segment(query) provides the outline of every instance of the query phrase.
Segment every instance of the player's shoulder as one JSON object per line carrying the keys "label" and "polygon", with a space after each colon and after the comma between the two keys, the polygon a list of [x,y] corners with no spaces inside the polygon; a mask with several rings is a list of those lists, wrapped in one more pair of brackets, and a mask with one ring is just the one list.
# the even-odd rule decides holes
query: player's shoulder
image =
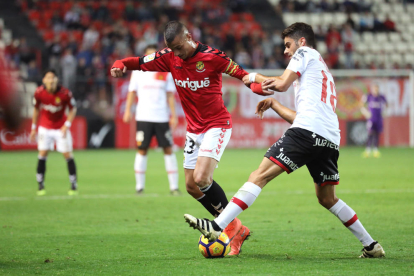
{"label": "player's shoulder", "polygon": [[39,96],[41,94],[45,91],[45,89],[44,85],[39,85],[41,86],[38,86],[34,93],[35,96]]}
{"label": "player's shoulder", "polygon": [[216,49],[210,46],[200,43],[200,53],[207,56],[211,56],[212,58],[219,57],[227,60],[230,61],[230,59],[226,54],[226,53],[218,49]]}
{"label": "player's shoulder", "polygon": [[305,46],[303,46],[298,49],[297,50],[293,56],[294,58],[299,59],[305,59],[309,60],[314,59],[319,59],[320,54],[319,53],[318,51],[312,48]]}
{"label": "player's shoulder", "polygon": [[72,92],[67,88],[63,86],[58,86],[57,90],[58,89],[57,93],[59,94],[59,95],[71,98],[72,96]]}

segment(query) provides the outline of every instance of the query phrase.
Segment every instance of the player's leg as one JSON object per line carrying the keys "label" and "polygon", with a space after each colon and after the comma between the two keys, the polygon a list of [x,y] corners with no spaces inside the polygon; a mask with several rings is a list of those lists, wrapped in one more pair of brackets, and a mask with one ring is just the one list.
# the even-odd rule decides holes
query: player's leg
{"label": "player's leg", "polygon": [[[372,238],[363,226],[353,209],[340,199],[338,199],[335,193],[335,185],[339,185],[339,175],[337,162],[339,157],[339,148],[327,147],[323,147],[319,153],[318,158],[307,164],[308,169],[314,181],[316,195],[320,204],[327,209],[339,219],[354,235],[364,245],[364,250],[368,250],[366,254],[377,257],[383,256],[384,253],[381,246],[375,241]],[[376,252],[371,252],[373,250]]]}
{"label": "player's leg", "polygon": [[165,168],[168,176],[170,191],[171,195],[179,195],[181,194],[178,188],[178,169],[177,160],[175,155],[172,150],[173,140],[172,134],[168,122],[166,123],[157,123],[155,127],[155,133],[159,146],[163,148],[165,164]]}
{"label": "player's leg", "polygon": [[136,133],[137,151],[135,158],[134,167],[136,183],[135,189],[138,194],[142,194],[145,188],[145,177],[147,166],[147,153],[153,133],[153,124],[148,122],[137,121],[136,127],[137,131]]}
{"label": "player's leg", "polygon": [[189,215],[185,215],[186,220],[190,223],[190,225],[198,229],[208,238],[212,241],[218,238],[223,229],[242,212],[252,205],[253,203],[259,195],[262,189],[266,184],[277,176],[284,172],[282,168],[267,158],[264,158],[261,163],[258,169],[251,173],[247,181],[233,197],[226,207],[217,218],[210,222],[208,228],[212,228],[208,230],[196,226],[203,226],[203,222],[199,219],[197,219]]}
{"label": "player's leg", "polygon": [[38,187],[37,195],[41,196],[46,194],[45,185],[44,186],[46,167],[46,163],[48,152],[48,151],[51,147],[53,144],[53,140],[50,134],[50,130],[46,129],[42,127],[39,127],[38,132],[38,161],[36,177],[39,186]]}
{"label": "player's leg", "polygon": [[379,147],[379,142],[380,134],[382,131],[383,125],[382,121],[378,121],[376,122],[375,122],[374,126],[375,132],[374,130],[373,147],[373,157],[378,158],[380,157],[380,153],[378,149]]}
{"label": "player's leg", "polygon": [[367,131],[368,135],[367,139],[366,148],[364,152],[363,153],[363,157],[366,158],[370,156],[373,145],[373,141],[374,137],[373,132],[373,122],[370,120],[368,120],[367,123]]}
{"label": "player's leg", "polygon": [[48,151],[46,150],[39,150],[38,157],[37,171],[36,178],[37,181],[39,186],[38,185],[38,190],[37,194],[41,196],[46,194],[44,183],[45,177],[46,167],[46,163]]}
{"label": "player's leg", "polygon": [[77,193],[77,171],[76,166],[73,155],[73,145],[72,138],[70,130],[67,130],[66,135],[64,138],[59,130],[56,130],[55,133],[57,144],[57,151],[61,153],[64,157],[67,163],[67,165],[71,187],[68,193],[70,195],[76,195]]}
{"label": "player's leg", "polygon": [[315,183],[315,188],[317,197],[320,204],[327,209],[339,219],[351,232],[362,244],[364,246],[363,253],[360,257],[362,258],[383,257],[385,253],[382,247],[377,241],[373,240],[369,233],[366,230],[358,218],[354,210],[350,207],[343,201],[337,198],[335,194],[335,185],[329,185],[321,186]]}
{"label": "player's leg", "polygon": [[202,204],[205,209],[214,217],[216,217],[220,214],[213,206],[209,198],[203,193],[200,190],[196,184],[193,177],[194,171],[193,169],[184,169],[185,175],[185,179],[186,189],[189,194],[201,204]]}

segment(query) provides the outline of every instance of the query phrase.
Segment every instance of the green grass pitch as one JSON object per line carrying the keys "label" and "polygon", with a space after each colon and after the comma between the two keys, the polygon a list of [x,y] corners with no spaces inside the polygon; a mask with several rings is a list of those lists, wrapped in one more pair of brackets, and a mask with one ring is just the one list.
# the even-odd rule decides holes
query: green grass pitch
{"label": "green grass pitch", "polygon": [[[183,171],[180,165],[180,188],[185,194],[179,197],[170,196],[163,158],[160,152],[150,151],[145,196],[134,195],[135,181],[133,167],[135,151],[95,150],[75,152],[79,181],[79,196],[70,198],[67,194],[69,187],[66,164],[60,153],[51,153],[47,161],[46,182],[47,196],[37,197],[35,175],[37,152],[0,152],[0,275],[246,275],[414,275],[414,150],[405,148],[383,149],[381,159],[361,159],[362,148],[342,148],[339,163],[341,180],[337,190],[338,196],[352,207],[373,238],[379,240],[386,252],[385,259],[358,259],[362,245],[335,217],[317,203],[312,181],[306,168],[302,168],[290,175],[284,174],[268,184],[252,207],[238,216],[254,233],[244,245],[242,254],[238,257],[219,259],[204,259],[197,249],[199,233],[187,226],[182,216],[186,213],[202,217],[210,217],[202,206],[185,193]],[[213,177],[225,190],[229,198],[239,189],[262,160],[265,150],[237,150],[227,149]],[[178,161],[182,162],[182,152],[177,152]]]}

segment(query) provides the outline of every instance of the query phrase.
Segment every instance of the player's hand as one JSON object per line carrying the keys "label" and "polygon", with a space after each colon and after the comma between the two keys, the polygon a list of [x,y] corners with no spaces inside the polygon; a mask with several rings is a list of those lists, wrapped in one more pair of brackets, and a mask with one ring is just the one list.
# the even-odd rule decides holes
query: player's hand
{"label": "player's hand", "polygon": [[64,139],[66,136],[66,135],[68,127],[65,125],[64,124],[61,128],[62,136]]}
{"label": "player's hand", "polygon": [[251,81],[250,83],[249,75],[245,75],[242,80],[247,87],[250,87]]}
{"label": "player's hand", "polygon": [[125,72],[126,74],[127,68],[128,67],[124,66],[123,69],[113,67],[111,70],[111,76],[116,78],[121,77],[122,77]]}
{"label": "player's hand", "polygon": [[176,116],[172,116],[170,119],[169,124],[171,129],[174,130],[175,130],[178,124],[178,118]]}
{"label": "player's hand", "polygon": [[264,100],[263,100],[258,103],[256,107],[256,111],[255,114],[261,119],[263,119],[263,113],[272,106],[273,98],[268,98]]}
{"label": "player's hand", "polygon": [[32,143],[33,142],[36,140],[36,130],[34,129],[32,130],[31,131],[29,139]]}
{"label": "player's hand", "polygon": [[272,79],[267,79],[262,82],[262,88],[264,92],[272,92],[277,91],[276,88],[276,80]]}
{"label": "player's hand", "polygon": [[123,118],[123,122],[126,123],[130,122],[131,118],[131,114],[130,111],[126,111],[124,114]]}

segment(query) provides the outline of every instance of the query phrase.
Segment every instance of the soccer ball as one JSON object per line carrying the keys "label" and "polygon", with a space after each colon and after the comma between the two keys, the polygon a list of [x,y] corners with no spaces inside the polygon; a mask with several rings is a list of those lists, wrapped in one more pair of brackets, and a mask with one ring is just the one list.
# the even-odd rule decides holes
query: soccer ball
{"label": "soccer ball", "polygon": [[200,253],[206,258],[222,258],[226,256],[230,251],[231,247],[230,246],[230,240],[226,234],[225,233],[221,233],[221,234],[217,240],[213,242],[209,242],[207,238],[205,238],[203,234],[200,236],[198,245]]}

